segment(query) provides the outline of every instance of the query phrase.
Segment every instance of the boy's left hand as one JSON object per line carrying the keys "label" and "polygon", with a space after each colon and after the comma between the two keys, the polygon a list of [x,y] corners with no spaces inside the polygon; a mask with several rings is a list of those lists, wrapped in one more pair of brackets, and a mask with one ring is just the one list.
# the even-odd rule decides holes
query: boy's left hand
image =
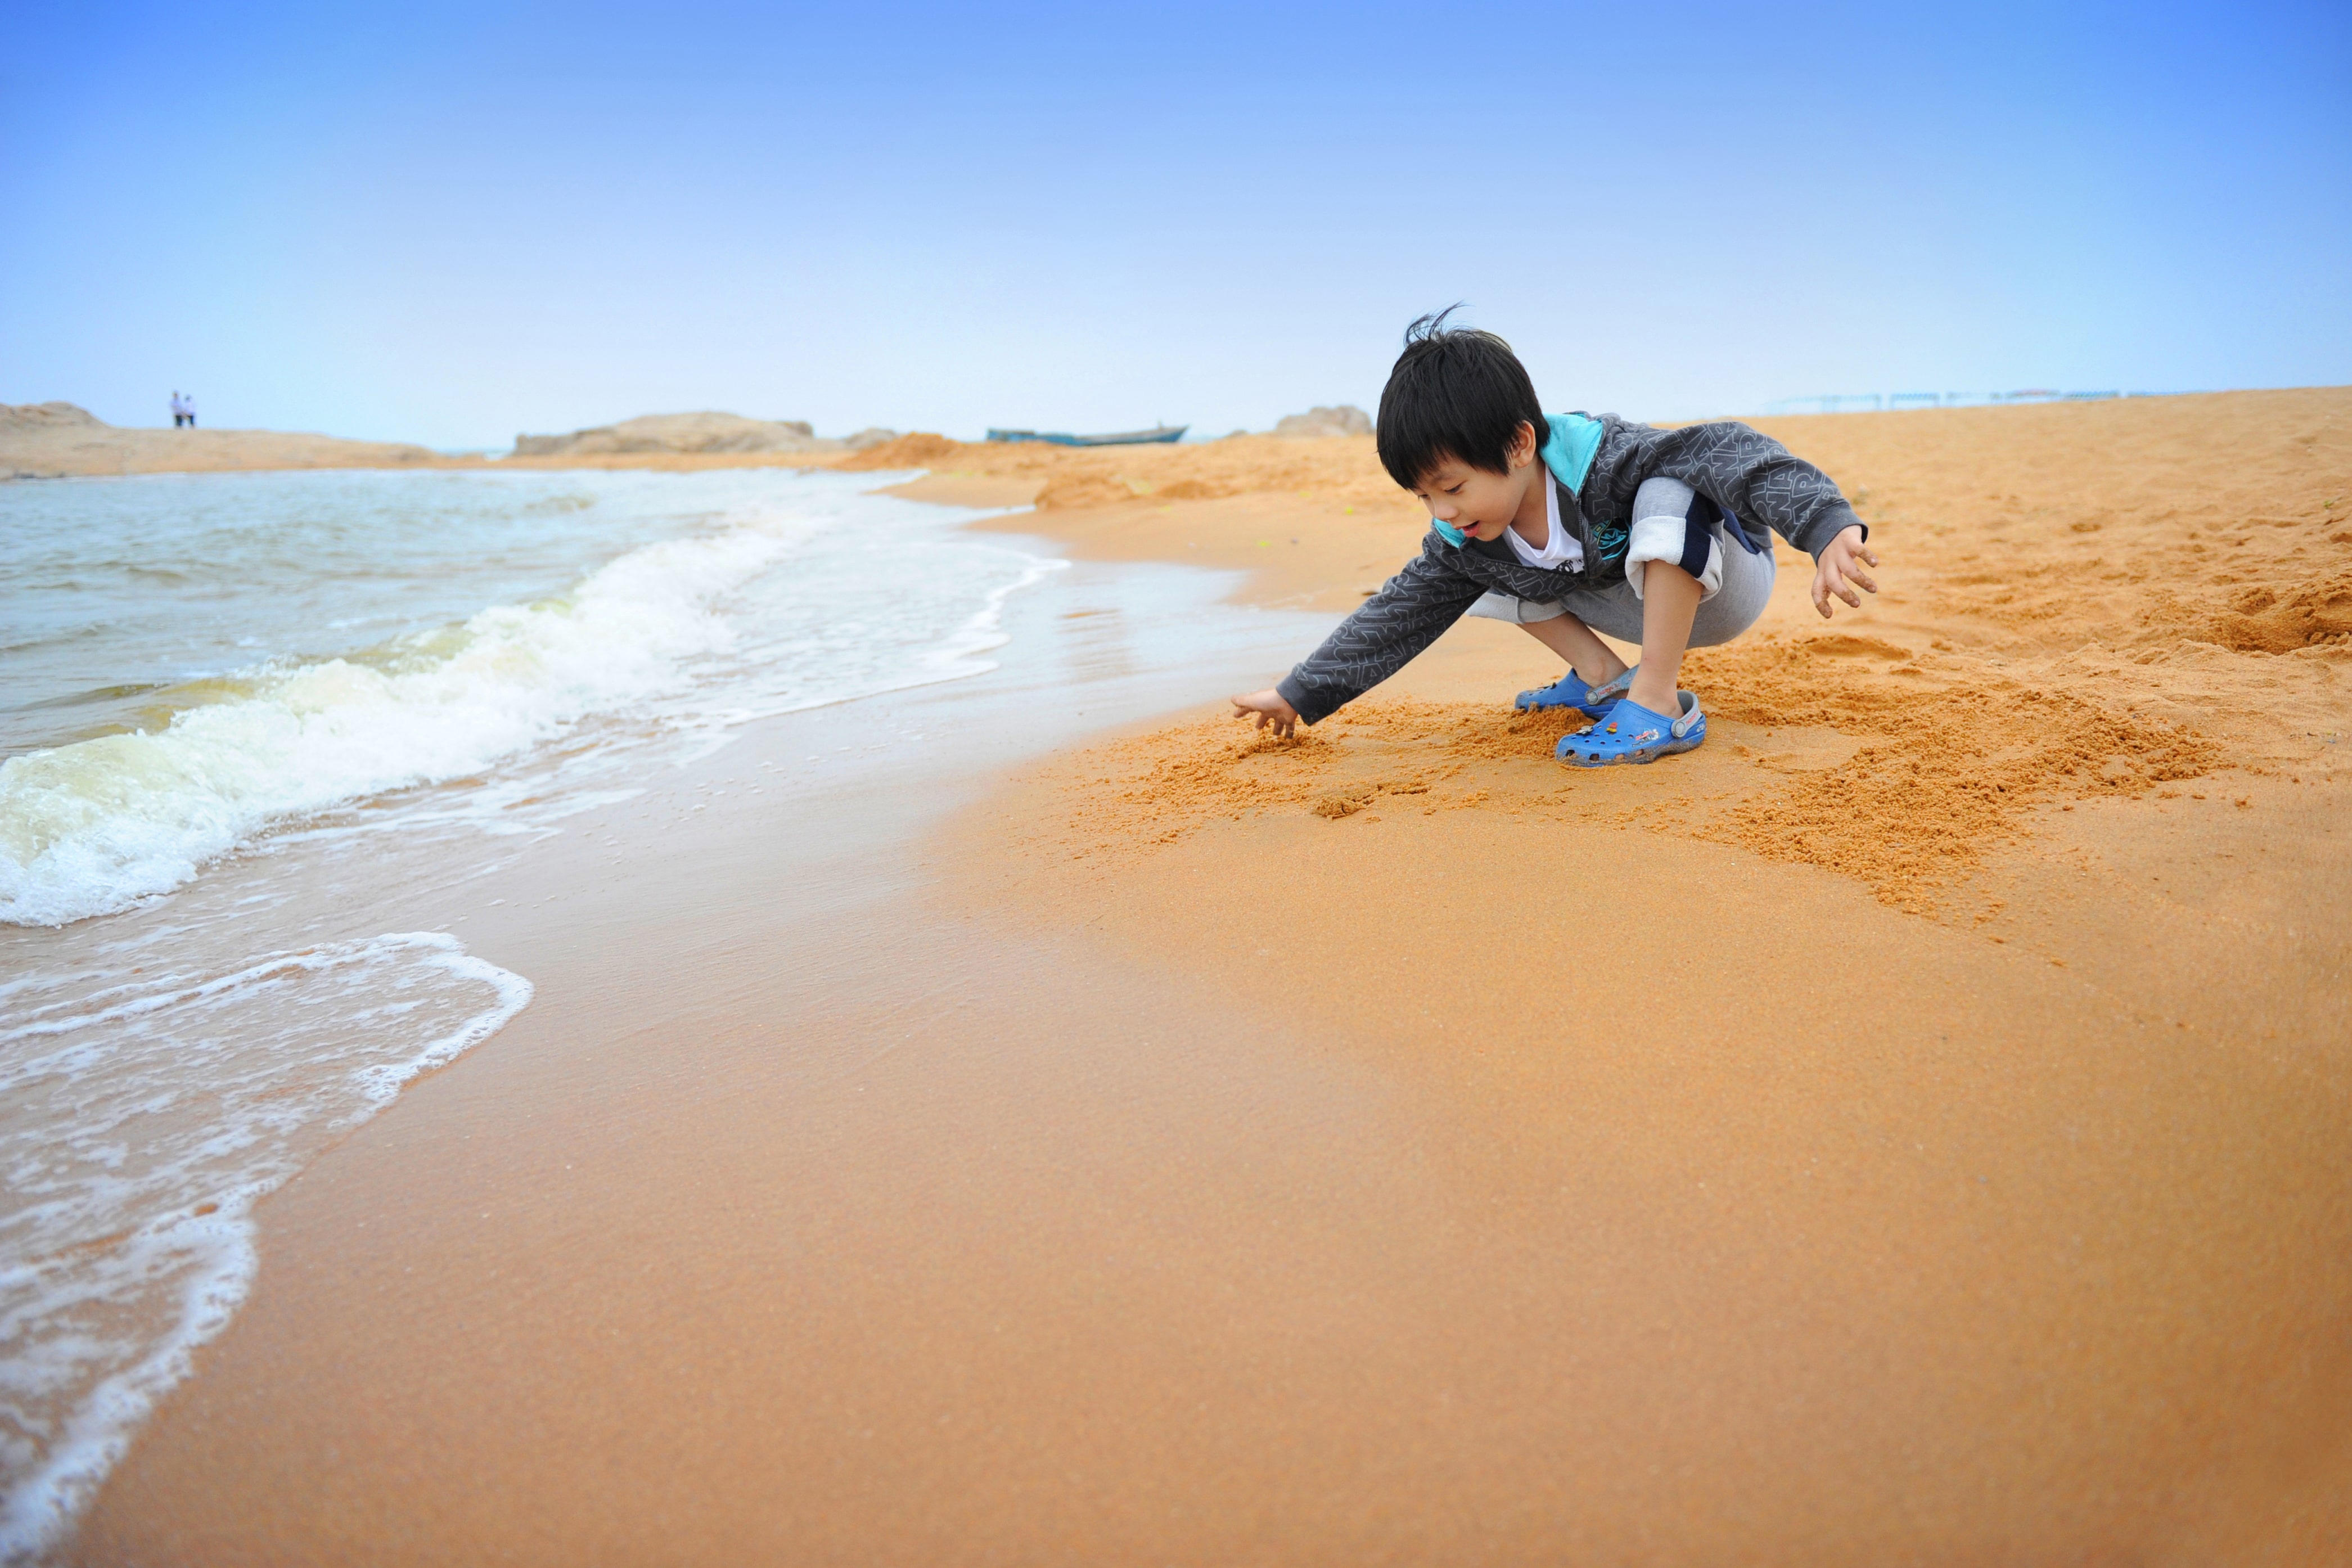
{"label": "boy's left hand", "polygon": [[1864,530],[1851,526],[1840,531],[1820,555],[1811,596],[1816,608],[1825,620],[1834,614],[1830,601],[1832,595],[1858,609],[1863,602],[1853,590],[1855,586],[1874,595],[1878,586],[1862,566],[1878,567],[1880,559],[1863,543]]}

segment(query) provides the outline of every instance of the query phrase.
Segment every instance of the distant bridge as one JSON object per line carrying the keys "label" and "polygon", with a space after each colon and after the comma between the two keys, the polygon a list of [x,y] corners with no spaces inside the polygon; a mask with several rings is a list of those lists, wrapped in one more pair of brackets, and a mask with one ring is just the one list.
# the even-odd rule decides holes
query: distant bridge
{"label": "distant bridge", "polygon": [[1766,414],[1811,414],[1999,405],[2100,401],[2157,395],[2115,391],[2063,391],[2037,387],[2002,393],[1922,392],[1816,395],[1782,399],[1765,409]]}

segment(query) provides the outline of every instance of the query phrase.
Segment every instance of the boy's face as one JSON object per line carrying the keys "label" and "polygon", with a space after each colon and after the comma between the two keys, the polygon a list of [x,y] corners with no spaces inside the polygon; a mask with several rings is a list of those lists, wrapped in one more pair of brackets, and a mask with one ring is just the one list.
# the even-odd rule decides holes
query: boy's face
{"label": "boy's face", "polygon": [[1536,445],[1531,428],[1522,424],[1520,439],[1509,450],[1510,470],[1496,474],[1448,456],[1422,476],[1414,492],[1428,508],[1432,516],[1484,542],[1498,538],[1525,503],[1536,454]]}

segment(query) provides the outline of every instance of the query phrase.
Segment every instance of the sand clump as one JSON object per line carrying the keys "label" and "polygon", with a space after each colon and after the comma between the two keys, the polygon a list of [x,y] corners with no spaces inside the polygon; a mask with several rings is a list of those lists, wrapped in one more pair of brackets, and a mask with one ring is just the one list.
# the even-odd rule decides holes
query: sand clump
{"label": "sand clump", "polygon": [[1799,638],[1766,634],[1750,643],[1692,655],[1691,676],[1712,693],[1714,715],[1756,726],[1822,725],[1867,740],[1840,764],[1800,774],[1782,790],[1746,796],[1734,810],[1708,813],[1693,831],[1769,859],[1815,865],[1864,881],[1884,902],[1926,913],[1994,847],[2027,835],[2033,807],[2053,801],[2139,796],[2158,784],[2204,776],[2221,761],[2221,747],[2184,726],[2004,679],[1988,679],[1874,639],[1834,634]]}
{"label": "sand clump", "polygon": [[2240,653],[2286,654],[2328,646],[2352,643],[2352,571],[2339,571],[2317,581],[2282,589],[2261,584],[2243,587],[2227,595],[2220,609],[2209,611],[2202,624],[2207,641]]}

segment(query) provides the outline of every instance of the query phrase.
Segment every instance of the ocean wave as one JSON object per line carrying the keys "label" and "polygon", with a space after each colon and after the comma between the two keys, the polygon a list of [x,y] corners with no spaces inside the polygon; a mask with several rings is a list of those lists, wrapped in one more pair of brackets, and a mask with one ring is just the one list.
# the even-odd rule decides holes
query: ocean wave
{"label": "ocean wave", "polygon": [[396,640],[362,655],[260,667],[210,692],[192,692],[163,730],[102,736],[0,763],[0,921],[55,925],[117,910],[177,887],[268,826],[388,790],[467,776],[593,714],[674,689],[689,679],[689,661],[726,650],[735,632],[716,602],[794,551],[819,525],[810,516],[755,516],[711,534],[648,544],[612,561],[560,598],[487,608],[459,626]]}

